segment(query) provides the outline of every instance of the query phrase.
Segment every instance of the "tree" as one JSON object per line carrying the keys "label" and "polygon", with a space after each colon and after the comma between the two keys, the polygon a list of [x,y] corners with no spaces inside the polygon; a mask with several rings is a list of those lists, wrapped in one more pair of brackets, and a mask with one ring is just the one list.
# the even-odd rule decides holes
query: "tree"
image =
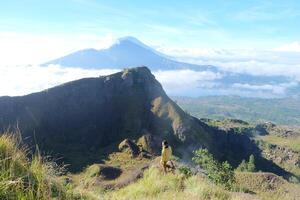
{"label": "tree", "polygon": [[233,169],[230,164],[226,161],[222,163],[220,163],[216,160],[213,158],[212,154],[209,153],[207,149],[199,149],[194,152],[194,154],[193,161],[205,170],[209,179],[216,184],[220,184],[225,186],[228,189],[230,189],[235,180],[234,177],[234,173]]}
{"label": "tree", "polygon": [[238,166],[236,170],[238,171],[245,172],[254,172],[256,171],[255,162],[255,158],[253,154],[251,154],[249,158],[249,161],[247,162],[244,160],[242,160],[242,161],[239,166]]}
{"label": "tree", "polygon": [[236,170],[242,172],[247,171],[248,165],[246,161],[244,160],[242,160],[242,161],[239,165]]}
{"label": "tree", "polygon": [[255,158],[253,154],[251,154],[249,158],[248,167],[247,165],[248,172],[255,172],[256,171],[255,162]]}

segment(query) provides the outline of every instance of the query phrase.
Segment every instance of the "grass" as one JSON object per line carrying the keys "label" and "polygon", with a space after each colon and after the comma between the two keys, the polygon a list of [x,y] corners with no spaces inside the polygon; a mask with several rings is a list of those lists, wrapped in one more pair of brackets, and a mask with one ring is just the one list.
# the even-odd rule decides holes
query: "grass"
{"label": "grass", "polygon": [[300,152],[300,137],[291,137],[285,138],[274,135],[265,135],[267,136],[262,136],[259,138],[266,142],[272,144],[278,145],[279,146],[286,147],[290,149],[295,151]]}
{"label": "grass", "polygon": [[278,199],[291,200],[300,199],[300,185],[298,184],[293,184],[289,183],[280,177],[274,174],[270,173],[260,173],[262,172],[255,173],[245,172],[236,173],[236,176],[237,186],[253,193],[257,194],[261,199],[266,200],[274,200]]}
{"label": "grass", "polygon": [[83,194],[91,199],[98,199],[103,196],[104,192],[112,190],[115,188],[123,187],[123,186],[135,181],[143,172],[142,168],[150,163],[153,159],[147,159],[139,156],[134,158],[131,157],[130,153],[122,152],[114,152],[108,156],[104,163],[100,164],[94,164],[89,166],[83,171],[79,173],[75,174],[69,174],[68,176],[72,181],[72,185],[73,191],[77,194]]}
{"label": "grass", "polygon": [[0,136],[0,200],[33,200],[40,199],[38,200],[60,199],[60,200],[67,199],[74,199],[75,197],[64,188],[64,186],[58,181],[57,176],[59,171],[54,163],[46,161],[37,152],[29,161],[26,148],[22,147],[20,137],[16,134],[5,133]]}
{"label": "grass", "polygon": [[[299,178],[300,178],[300,167],[294,164],[299,158],[300,148],[300,138],[299,136],[293,137],[286,137],[288,138],[281,137],[274,135],[267,135],[265,136],[256,136],[256,140],[260,143],[259,147],[263,150],[263,154],[267,159],[269,155],[273,157],[273,162],[274,162],[286,170],[290,172]],[[299,182],[299,180],[292,180],[292,182]],[[287,149],[289,153],[287,153]],[[289,151],[292,150],[291,152]]]}
{"label": "grass", "polygon": [[216,186],[207,181],[204,177],[198,176],[192,176],[188,178],[182,175],[178,174],[165,174],[155,167],[151,167],[151,168],[144,172],[144,177],[136,182],[125,187],[121,189],[106,193],[104,199],[120,200],[133,199],[145,199],[149,200],[160,199],[171,199],[175,200],[184,199],[194,199],[213,200],[211,199],[220,200],[226,200],[231,198],[230,192],[229,192],[218,186]]}
{"label": "grass", "polygon": [[141,165],[142,164],[149,163],[150,159],[147,159],[142,157],[138,157],[133,159],[130,154],[122,152],[115,152],[110,154],[105,162],[105,164],[110,165],[115,167],[119,167],[123,169],[123,170],[127,170],[127,169],[132,167],[133,166]]}
{"label": "grass", "polygon": [[[292,184],[273,174],[269,173],[236,173],[236,183],[234,191],[227,190],[221,186],[214,185],[204,175],[192,175],[186,176],[178,171],[174,174],[171,173],[165,174],[158,168],[154,165],[148,169],[143,173],[143,177],[119,189],[114,188],[106,189],[99,185],[99,173],[104,165],[117,166],[122,165],[124,171],[129,171],[133,167],[151,161],[139,159],[134,160],[121,153],[116,153],[111,155],[105,164],[99,165],[93,165],[88,168],[80,175],[61,176],[60,169],[52,162],[50,162],[37,153],[29,159],[28,150],[21,145],[21,141],[17,134],[11,134],[5,133],[0,136],[0,199],[3,200],[67,200],[71,199],[102,200],[126,200],[145,199],[149,200],[160,199],[170,199],[177,200],[181,199],[202,200],[237,200],[246,199],[253,200],[258,199],[267,200],[286,199],[284,200],[300,199],[300,184]],[[118,181],[118,178],[111,181]],[[78,186],[79,182],[83,184]]]}

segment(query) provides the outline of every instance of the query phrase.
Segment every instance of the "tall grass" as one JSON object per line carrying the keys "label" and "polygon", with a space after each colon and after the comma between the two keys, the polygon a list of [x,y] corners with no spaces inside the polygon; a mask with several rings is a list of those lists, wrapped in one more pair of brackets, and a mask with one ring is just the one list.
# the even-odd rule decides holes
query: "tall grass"
{"label": "tall grass", "polygon": [[18,133],[10,134],[12,133],[5,133],[0,136],[0,200],[33,200],[66,199],[70,198],[62,185],[57,180],[57,170],[54,164],[42,158],[39,153],[34,154],[30,160],[28,157],[28,151],[25,147],[21,145],[21,138]]}
{"label": "tall grass", "polygon": [[128,199],[132,200],[137,199],[145,199],[149,200],[160,199],[171,199],[176,200],[187,199],[194,200],[198,199],[205,200],[225,200],[230,199],[230,192],[227,191],[218,186],[212,184],[202,177],[198,176],[185,177],[185,176],[178,174],[164,174],[158,168],[153,167],[144,172],[144,177],[135,183],[129,185],[119,190],[108,192],[104,198],[104,199],[117,200],[123,200]]}

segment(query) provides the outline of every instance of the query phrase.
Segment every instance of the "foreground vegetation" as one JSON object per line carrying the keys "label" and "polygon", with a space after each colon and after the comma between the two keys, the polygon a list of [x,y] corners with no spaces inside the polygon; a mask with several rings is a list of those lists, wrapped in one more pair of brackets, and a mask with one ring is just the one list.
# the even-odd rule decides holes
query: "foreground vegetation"
{"label": "foreground vegetation", "polygon": [[231,196],[229,192],[222,188],[211,183],[205,178],[201,176],[191,176],[186,178],[182,175],[178,173],[174,175],[171,173],[165,175],[162,171],[157,168],[153,167],[144,173],[144,177],[136,182],[130,185],[119,190],[114,191],[106,193],[104,199],[150,199],[172,199],[176,200],[183,199],[198,199],[200,198],[204,200],[207,199],[221,199],[223,200],[230,199]]}
{"label": "foreground vegetation", "polygon": [[[163,199],[172,199],[177,200],[181,199],[222,200],[240,200],[244,199],[253,200],[260,199],[267,200],[280,199],[291,200],[300,198],[300,185],[289,183],[285,180],[271,173],[254,172],[234,172],[231,166],[226,162],[222,163],[218,163],[207,150],[199,150],[195,152],[194,162],[204,168],[206,173],[194,171],[197,168],[190,168],[189,166],[180,164],[174,174],[170,173],[164,174],[157,161],[160,159],[148,160],[152,162],[149,168],[142,173],[142,178],[134,179],[121,187],[104,187],[105,185],[97,184],[104,179],[101,169],[107,169],[108,165],[116,167],[123,162],[127,162],[126,169],[124,168],[119,177],[107,182],[111,183],[122,180],[121,177],[129,174],[129,170],[138,164],[143,164],[145,160],[138,158],[131,158],[134,166],[129,163],[130,158],[126,157],[125,161],[121,160],[122,153],[112,154],[113,158],[118,155],[118,160],[115,164],[108,160],[106,164],[95,164],[87,168],[82,173],[82,175],[62,174],[60,169],[55,164],[42,157],[37,153],[32,156],[29,156],[27,149],[22,146],[17,134],[2,134],[0,137],[0,199],[7,200],[67,200],[71,199],[96,200],[108,200],[112,199],[121,200],[148,199],[146,200]],[[246,162],[248,169],[251,169],[252,157]]]}
{"label": "foreground vegetation", "polygon": [[202,175],[198,175],[186,176],[178,172],[174,175],[170,173],[166,175],[157,168],[153,167],[144,173],[144,177],[136,182],[121,189],[107,192],[103,194],[103,199],[127,200],[128,199],[145,199],[149,200],[160,199],[168,199],[179,200],[184,199],[199,200],[245,200],[243,199],[254,200],[260,199],[267,200],[274,200],[279,199],[292,200],[300,198],[300,186],[295,184],[288,183],[276,175],[269,173],[236,173],[235,177],[236,181],[231,190],[228,190],[221,186],[213,184],[209,179]]}
{"label": "foreground vegetation", "polygon": [[21,142],[17,134],[12,135],[7,133],[0,136],[0,200],[38,200],[60,199],[60,200],[67,199],[74,199],[75,197],[70,193],[66,189],[58,180],[59,171],[57,166],[53,162],[49,162],[41,157],[38,153],[34,154],[30,160],[28,158],[27,149],[21,146]]}

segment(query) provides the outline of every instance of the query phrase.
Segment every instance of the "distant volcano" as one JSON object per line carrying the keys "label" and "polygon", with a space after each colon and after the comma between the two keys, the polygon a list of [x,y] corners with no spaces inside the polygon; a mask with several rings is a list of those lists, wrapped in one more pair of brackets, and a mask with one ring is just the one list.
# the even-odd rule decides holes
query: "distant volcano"
{"label": "distant volcano", "polygon": [[212,66],[197,65],[179,62],[174,60],[170,59],[170,57],[163,54],[144,44],[137,39],[133,37],[125,37],[120,39],[108,49],[97,50],[95,49],[86,49],[78,51],[68,55],[48,62],[43,65],[54,64],[58,64],[65,67],[78,67],[88,69],[92,68],[95,69],[99,69],[103,68],[110,69],[115,69],[117,68],[122,69],[127,67],[146,66],[153,70],[163,70],[186,69],[191,69],[199,71],[212,70],[216,70],[216,68]]}

